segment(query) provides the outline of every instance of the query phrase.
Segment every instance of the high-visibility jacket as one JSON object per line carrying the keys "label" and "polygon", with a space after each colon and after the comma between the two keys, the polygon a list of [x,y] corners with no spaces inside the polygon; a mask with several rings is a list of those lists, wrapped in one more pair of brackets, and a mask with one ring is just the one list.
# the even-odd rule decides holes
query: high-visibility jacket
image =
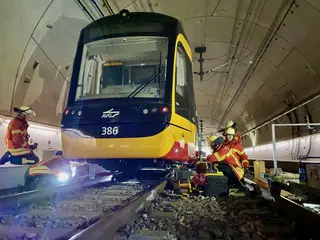
{"label": "high-visibility jacket", "polygon": [[224,146],[216,152],[212,154],[207,156],[207,161],[211,163],[220,162],[224,161],[226,163],[229,165],[240,181],[243,178],[244,174],[244,170],[241,162],[238,155],[237,155],[230,149],[226,146]]}
{"label": "high-visibility jacket", "polygon": [[11,155],[16,156],[27,154],[32,152],[29,148],[28,139],[29,141],[29,136],[27,130],[29,125],[28,125],[26,121],[23,120],[18,118],[14,118],[9,124],[7,129],[6,131],[5,138],[7,149],[7,151],[11,153]]}
{"label": "high-visibility jacket", "polygon": [[244,151],[244,150],[241,144],[238,143],[238,140],[234,140],[230,142],[229,143],[226,139],[224,143],[229,149],[231,149],[235,155],[237,155],[241,162],[243,167],[248,167],[249,165],[248,157]]}

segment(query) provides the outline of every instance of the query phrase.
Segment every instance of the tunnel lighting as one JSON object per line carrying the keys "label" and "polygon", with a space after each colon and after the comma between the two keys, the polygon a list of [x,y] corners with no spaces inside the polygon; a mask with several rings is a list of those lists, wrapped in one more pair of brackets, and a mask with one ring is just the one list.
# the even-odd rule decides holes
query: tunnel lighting
{"label": "tunnel lighting", "polygon": [[252,64],[252,61],[250,61],[250,64]]}

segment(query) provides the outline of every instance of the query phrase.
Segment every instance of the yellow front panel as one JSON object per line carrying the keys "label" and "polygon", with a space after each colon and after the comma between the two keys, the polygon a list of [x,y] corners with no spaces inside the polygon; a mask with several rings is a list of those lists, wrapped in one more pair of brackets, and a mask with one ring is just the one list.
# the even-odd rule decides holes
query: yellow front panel
{"label": "yellow front panel", "polygon": [[77,138],[69,136],[65,133],[61,132],[63,149],[64,156],[68,158],[138,158],[160,158],[168,153],[174,144],[174,140],[172,126],[170,126],[157,135],[148,137],[134,138],[96,138]]}

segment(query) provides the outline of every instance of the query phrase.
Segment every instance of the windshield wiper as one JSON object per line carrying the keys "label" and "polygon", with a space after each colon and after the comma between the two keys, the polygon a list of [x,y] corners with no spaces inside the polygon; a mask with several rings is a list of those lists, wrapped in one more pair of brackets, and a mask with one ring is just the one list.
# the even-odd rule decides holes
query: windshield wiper
{"label": "windshield wiper", "polygon": [[147,86],[157,77],[161,75],[162,75],[163,71],[162,71],[158,74],[155,73],[147,79],[136,89],[130,94],[129,95],[125,100],[126,103],[128,101],[137,95],[139,93]]}
{"label": "windshield wiper", "polygon": [[129,95],[125,100],[126,103],[128,101],[137,95],[139,93],[148,85],[157,77],[158,77],[159,83],[159,91],[160,89],[160,79],[159,77],[162,75],[163,71],[160,72],[161,68],[161,65],[162,53],[160,50],[159,53],[160,51],[159,62],[158,74],[155,73],[152,75],[147,79],[136,89],[130,94]]}

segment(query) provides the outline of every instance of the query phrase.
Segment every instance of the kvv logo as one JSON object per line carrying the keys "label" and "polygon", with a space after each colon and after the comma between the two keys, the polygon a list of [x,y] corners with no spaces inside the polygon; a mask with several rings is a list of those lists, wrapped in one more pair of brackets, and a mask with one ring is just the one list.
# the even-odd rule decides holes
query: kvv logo
{"label": "kvv logo", "polygon": [[114,108],[113,108],[109,110],[104,112],[103,113],[101,118],[113,118],[119,115],[120,113],[120,111],[114,111]]}

